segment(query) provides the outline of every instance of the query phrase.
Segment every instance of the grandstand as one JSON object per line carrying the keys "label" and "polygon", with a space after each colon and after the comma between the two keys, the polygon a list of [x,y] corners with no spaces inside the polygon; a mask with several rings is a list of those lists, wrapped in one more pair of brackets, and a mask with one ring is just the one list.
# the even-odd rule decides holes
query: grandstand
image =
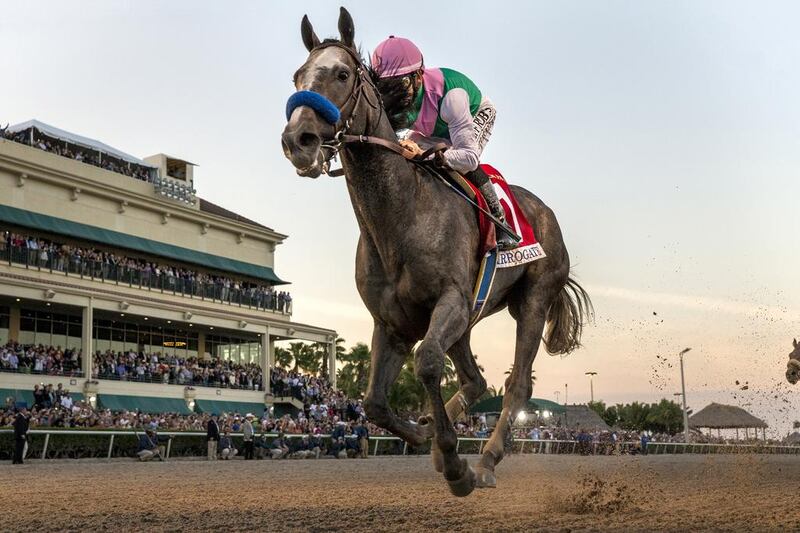
{"label": "grandstand", "polygon": [[[62,383],[76,395],[104,408],[171,412],[240,410],[260,413],[271,404],[299,404],[291,398],[274,398],[270,390],[269,369],[273,367],[275,341],[300,340],[330,347],[329,372],[335,388],[335,330],[293,322],[291,297],[286,282],[274,272],[275,250],[288,236],[196,196],[193,163],[163,153],[140,159],[98,141],[33,120],[0,130],[0,347],[13,340],[22,345],[58,347],[80,357],[56,370],[23,368],[0,371],[0,396],[30,403],[33,385]],[[166,369],[161,373],[117,372],[111,353],[145,353],[145,365],[157,360]],[[196,375],[169,372],[166,364],[191,360]],[[220,378],[214,368],[237,369]]]}

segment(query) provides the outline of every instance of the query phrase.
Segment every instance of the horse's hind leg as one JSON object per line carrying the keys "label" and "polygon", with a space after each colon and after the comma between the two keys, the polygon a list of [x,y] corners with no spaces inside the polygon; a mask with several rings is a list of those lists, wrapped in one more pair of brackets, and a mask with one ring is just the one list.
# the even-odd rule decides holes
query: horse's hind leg
{"label": "horse's hind leg", "polygon": [[495,467],[504,455],[504,442],[510,429],[511,420],[527,402],[532,392],[531,370],[540,344],[548,310],[554,296],[563,285],[550,273],[537,283],[525,282],[519,296],[509,301],[509,311],[517,322],[515,356],[511,373],[506,382],[506,392],[503,398],[503,407],[491,437],[486,446],[479,462],[475,469],[478,487],[496,487]]}
{"label": "horse's hind leg", "polygon": [[[481,373],[470,347],[470,334],[468,330],[447,352],[454,365],[458,375],[460,385],[459,389],[445,405],[445,410],[452,424],[461,414],[467,412],[468,408],[486,391],[486,382]],[[434,442],[431,449],[431,454],[434,466],[437,472],[442,472],[444,467],[442,453]]]}
{"label": "horse's hind leg", "polygon": [[457,496],[465,496],[473,491],[475,484],[474,473],[465,460],[460,460],[456,452],[457,436],[445,408],[441,393],[441,380],[444,363],[445,349],[454,345],[458,339],[462,337],[468,326],[468,305],[467,298],[454,289],[445,293],[437,303],[431,316],[429,327],[424,339],[416,351],[415,358],[417,375],[425,387],[431,402],[435,432],[435,444],[442,453],[443,472],[453,494]]}

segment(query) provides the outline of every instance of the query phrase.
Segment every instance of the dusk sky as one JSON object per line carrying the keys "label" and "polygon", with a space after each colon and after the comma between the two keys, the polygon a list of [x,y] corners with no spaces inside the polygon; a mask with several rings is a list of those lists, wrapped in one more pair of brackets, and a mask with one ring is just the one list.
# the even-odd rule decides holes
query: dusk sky
{"label": "dusk sky", "polygon": [[[687,397],[695,411],[712,401],[742,405],[771,424],[774,434],[785,434],[792,420],[800,418],[800,388],[785,384],[784,371],[793,336],[800,337],[800,69],[800,40],[797,33],[800,5],[794,2],[440,2],[439,14],[420,4],[345,1],[355,21],[357,39],[366,54],[390,34],[411,38],[422,48],[427,65],[452,67],[470,76],[499,109],[496,126],[483,160],[499,168],[506,178],[533,191],[557,213],[572,260],[573,273],[593,297],[598,317],[585,331],[583,348],[563,359],[539,352],[533,396],[563,400],[567,383],[570,403],[589,400],[588,370],[596,371],[595,398],[611,402],[671,398],[680,388],[677,353],[684,347],[694,348],[686,357]],[[296,321],[334,328],[351,344],[371,339],[371,320],[354,287],[354,260],[358,231],[343,179],[324,178],[298,178],[279,148],[286,99],[294,90],[290,78],[307,56],[299,34],[300,18],[307,12],[320,37],[335,36],[339,5],[331,2],[58,2],[0,3],[0,122],[12,124],[34,118],[66,130],[97,139],[141,158],[162,151],[200,164],[194,175],[199,195],[291,236],[276,251],[276,273],[291,282]],[[513,357],[514,321],[505,312],[478,325],[472,343],[490,383],[500,386]]]}

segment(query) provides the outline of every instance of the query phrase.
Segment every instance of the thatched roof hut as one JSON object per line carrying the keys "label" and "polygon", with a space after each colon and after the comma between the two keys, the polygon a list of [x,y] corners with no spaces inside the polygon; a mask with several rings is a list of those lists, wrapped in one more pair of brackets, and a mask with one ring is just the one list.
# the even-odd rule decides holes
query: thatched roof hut
{"label": "thatched roof hut", "polygon": [[800,445],[800,432],[796,431],[784,438],[784,443],[788,445]]}
{"label": "thatched roof hut", "polygon": [[739,407],[714,403],[713,402],[689,418],[689,428],[737,429],[735,428],[759,428],[763,429],[768,427],[764,421],[756,417]]}

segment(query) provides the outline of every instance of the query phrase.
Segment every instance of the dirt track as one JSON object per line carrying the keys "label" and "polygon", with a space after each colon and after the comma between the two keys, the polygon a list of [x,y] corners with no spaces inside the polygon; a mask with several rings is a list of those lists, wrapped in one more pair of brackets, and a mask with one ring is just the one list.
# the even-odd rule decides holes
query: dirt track
{"label": "dirt track", "polygon": [[434,473],[427,457],[400,457],[363,460],[275,461],[176,461],[142,464],[133,462],[33,461],[21,467],[0,465],[0,499],[3,511],[0,527],[3,531],[52,530],[158,530],[275,531],[302,530],[392,531],[453,530],[475,531],[582,530],[727,530],[731,531],[800,530],[800,456],[666,456],[632,457],[518,456],[507,458],[498,469],[498,489],[478,491],[463,500],[450,496],[440,475]]}

